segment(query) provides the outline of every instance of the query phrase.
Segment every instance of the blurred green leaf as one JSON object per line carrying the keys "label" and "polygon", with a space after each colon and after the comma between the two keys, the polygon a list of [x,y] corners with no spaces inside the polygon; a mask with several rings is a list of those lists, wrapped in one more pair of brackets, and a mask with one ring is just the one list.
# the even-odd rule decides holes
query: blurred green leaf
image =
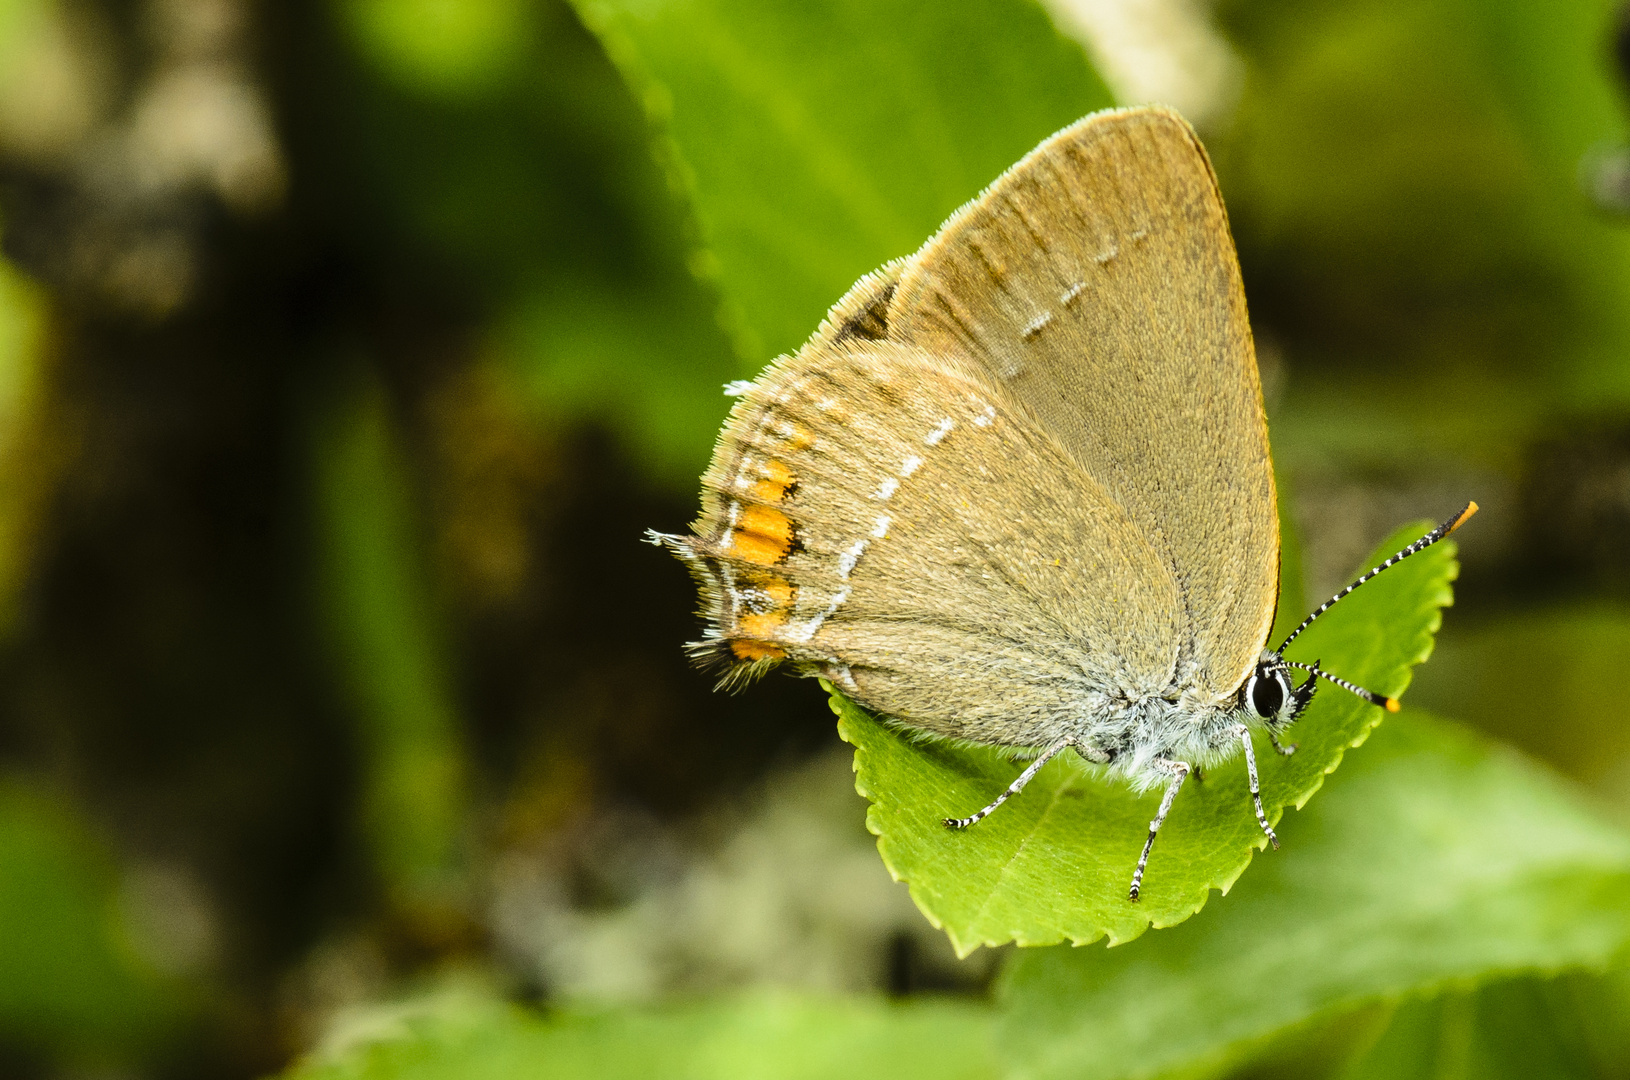
{"label": "blurred green leaf", "polygon": [[0,1040],[37,1050],[60,1061],[102,1067],[133,1064],[174,1033],[187,1018],[190,1006],[178,984],[162,978],[136,955],[118,917],[118,875],[110,857],[81,821],[54,801],[9,782],[0,784],[0,945]]}
{"label": "blurred green leaf", "polygon": [[457,900],[460,835],[465,807],[464,747],[435,618],[434,596],[420,548],[411,482],[381,388],[369,381],[351,392],[342,391],[317,441],[320,540],[330,627],[356,707],[365,764],[363,823],[378,869],[394,902],[414,914],[434,919]]}
{"label": "blurred green leaf", "polygon": [[839,0],[770,4],[752,0],[575,0],[665,137],[659,151],[679,186],[691,195],[710,249],[696,267],[716,279],[742,316],[740,346],[752,370],[775,354],[793,350],[813,332],[823,314],[857,278],[886,261],[914,251],[949,214],[1050,133],[1112,100],[1076,45],[1060,36],[1039,7],[1024,0],[982,0],[953,7],[902,0]]}
{"label": "blurred green leaf", "polygon": [[1313,1017],[1389,997],[1515,973],[1604,965],[1630,942],[1630,840],[1581,810],[1575,795],[1546,771],[1446,723],[1410,711],[1382,726],[1317,803],[1282,823],[1283,848],[1241,881],[1229,897],[1186,925],[1121,949],[1055,949],[1017,954],[1007,973],[1001,1047],[1030,1077],[1125,1077],[1222,1067],[1262,1039]]}
{"label": "blurred green leaf", "polygon": [[45,417],[48,313],[45,293],[4,259],[0,259],[0,635],[8,634],[15,626],[19,601],[32,561],[35,532],[64,454],[62,432],[50,430]]}
{"label": "blurred green leaf", "polygon": [[18,422],[16,418],[39,381],[40,355],[44,345],[46,316],[45,294],[6,261],[0,259],[0,419],[0,429],[14,429]]}
{"label": "blurred green leaf", "polygon": [[886,1003],[874,1000],[762,996],[654,1011],[566,1014],[544,1019],[519,1010],[461,1008],[451,1015],[385,1011],[375,1024],[380,1037],[359,1040],[287,1073],[288,1080],[505,1080],[547,1076],[552,1080],[659,1076],[669,1080],[724,1080],[774,1077],[778,1080],[829,1080],[834,1077],[942,1080],[993,1080],[999,1074],[989,1053],[990,1009],[947,1002]]}
{"label": "blurred green leaf", "polygon": [[1472,4],[1456,0],[1242,0],[1221,5],[1220,16],[1246,63],[1246,80],[1232,127],[1212,146],[1245,268],[1254,316],[1284,343],[1295,367],[1275,440],[1285,466],[1327,459],[1397,465],[1417,464],[1423,452],[1448,453],[1506,469],[1536,426],[1558,411],[1601,409],[1630,400],[1630,305],[1630,231],[1582,191],[1586,159],[1602,145],[1622,142],[1626,128],[1622,87],[1610,67],[1615,5],[1607,0],[1538,6],[1511,0]]}
{"label": "blurred green leaf", "polygon": [[[1509,741],[1622,800],[1630,767],[1630,703],[1622,690],[1622,674],[1630,649],[1630,612],[1611,604],[1594,602],[1503,614],[1445,636],[1432,664],[1421,672],[1411,702],[1440,713],[1471,718],[1483,731]],[[1544,710],[1515,707],[1512,685],[1527,672],[1544,681]]]}
{"label": "blurred green leaf", "polygon": [[432,95],[460,97],[492,87],[508,75],[523,54],[533,6],[530,0],[342,0],[343,13],[359,43],[394,80],[411,89]]}
{"label": "blurred green leaf", "polygon": [[1538,1080],[1545,1078],[1583,1078],[1597,1075],[1574,1018],[1567,1011],[1567,1001],[1550,985],[1534,978],[1499,982],[1475,991],[1453,991],[1431,999],[1407,1001],[1396,1010],[1389,1025],[1370,1048],[1338,1074],[1340,1080],[1498,1080],[1505,1077]]}
{"label": "blurred green leaf", "polygon": [[1578,1041],[1586,1048],[1589,1058],[1597,1063],[1596,1072],[1600,1075],[1620,1075],[1630,1063],[1630,971],[1622,961],[1606,973],[1586,971],[1571,972],[1550,981],[1546,1004],[1551,1015],[1564,1017],[1579,1032]]}
{"label": "blurred green leaf", "polygon": [[38,47],[42,25],[47,22],[47,11],[41,0],[0,0],[0,74],[0,107],[10,105],[27,86],[19,75],[25,68],[24,60],[30,47]]}
{"label": "blurred green leaf", "polygon": [[519,385],[525,388],[537,414],[556,422],[572,416],[588,416],[610,425],[649,473],[679,489],[694,488],[731,403],[721,390],[737,371],[729,340],[712,319],[716,297],[694,280],[624,288],[580,281],[543,284],[510,311],[501,334]]}
{"label": "blurred green leaf", "polygon": [[510,374],[517,401],[540,427],[563,431],[587,421],[607,426],[647,475],[669,485],[692,487],[728,408],[721,386],[739,374],[730,339],[717,323],[718,296],[686,265],[693,231],[684,202],[670,190],[649,151],[648,124],[598,44],[564,3],[492,0],[463,4],[432,0],[334,0],[357,52],[383,84],[340,103],[360,114],[347,120],[347,150],[355,142],[367,216],[345,227],[364,231],[358,242],[390,267],[448,266],[458,288],[440,295],[464,319],[477,319],[468,347]]}
{"label": "blurred green leaf", "polygon": [[[873,802],[866,820],[893,875],[909,883],[914,900],[963,955],[979,945],[1085,943],[1107,935],[1114,944],[1181,922],[1204,906],[1212,889],[1228,890],[1266,841],[1252,811],[1243,758],[1206,770],[1204,782],[1185,785],[1154,847],[1140,903],[1127,900],[1129,881],[1161,793],[1137,796],[1122,784],[1097,778],[1071,755],[1061,755],[1035,776],[1022,794],[973,829],[950,831],[941,822],[988,803],[1017,775],[1018,767],[996,750],[959,748],[917,740],[878,722],[834,692],[840,734],[856,747],[857,789]],[[1321,660],[1327,669],[1382,693],[1397,695],[1408,685],[1411,667],[1427,657],[1457,569],[1452,542],[1442,542],[1397,566],[1351,596],[1303,634],[1290,651],[1291,659]],[[1303,806],[1350,747],[1361,743],[1383,714],[1355,696],[1325,687],[1292,733],[1301,748],[1293,757],[1280,758],[1261,740],[1262,799],[1270,820],[1277,821],[1285,805]],[[1370,564],[1390,554],[1426,530],[1414,527],[1389,537]]]}

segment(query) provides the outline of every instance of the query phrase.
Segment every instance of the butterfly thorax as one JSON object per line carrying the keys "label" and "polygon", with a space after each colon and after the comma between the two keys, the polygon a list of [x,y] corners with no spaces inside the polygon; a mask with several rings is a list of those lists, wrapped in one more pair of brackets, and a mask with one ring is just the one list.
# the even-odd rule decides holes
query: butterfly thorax
{"label": "butterfly thorax", "polygon": [[1162,762],[1181,761],[1205,767],[1230,759],[1239,752],[1238,732],[1240,723],[1261,723],[1231,700],[1221,703],[1186,694],[1173,700],[1159,695],[1115,705],[1097,714],[1083,718],[1078,752],[1090,761],[1103,761],[1109,771],[1125,777],[1139,792],[1166,782],[1171,772]]}

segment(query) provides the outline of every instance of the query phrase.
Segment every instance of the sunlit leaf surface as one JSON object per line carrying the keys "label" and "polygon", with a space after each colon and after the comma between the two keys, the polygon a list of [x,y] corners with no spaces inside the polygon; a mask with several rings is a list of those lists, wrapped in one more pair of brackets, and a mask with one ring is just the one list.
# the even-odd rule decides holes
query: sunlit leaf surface
{"label": "sunlit leaf surface", "polygon": [[1000,1074],[989,1051],[991,1013],[980,1006],[944,1002],[896,1005],[876,1000],[761,996],[665,1010],[565,1015],[546,1020],[524,1012],[493,1007],[379,1013],[362,1021],[357,1039],[288,1074],[289,1080],[503,1080],[545,1076],[555,1080],[596,1080],[607,1077],[663,1077],[672,1080],[828,1080],[835,1077],[888,1077],[897,1080],[995,1080]]}
{"label": "sunlit leaf surface", "polygon": [[1112,101],[1077,45],[1060,37],[1040,7],[1020,0],[983,0],[953,8],[902,1],[827,0],[805,4],[764,4],[751,0],[579,0],[578,7],[660,126],[669,171],[691,196],[710,249],[698,268],[716,278],[741,319],[742,345],[753,367],[807,339],[828,307],[862,274],[916,249],[956,207],[971,198],[1046,135]]}

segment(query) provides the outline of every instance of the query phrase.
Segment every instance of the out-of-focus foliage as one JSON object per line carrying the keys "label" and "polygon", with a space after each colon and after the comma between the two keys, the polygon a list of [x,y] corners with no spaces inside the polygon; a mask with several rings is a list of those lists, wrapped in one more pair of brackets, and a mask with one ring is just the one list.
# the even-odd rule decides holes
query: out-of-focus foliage
{"label": "out-of-focus foliage", "polygon": [[1572,1077],[1613,1074],[1624,1048],[1607,1045],[1593,1037],[1591,1007],[1596,1001],[1586,1000],[1586,1014],[1581,1016],[1577,979],[1548,982],[1524,979],[1494,985],[1473,993],[1454,989],[1437,998],[1408,1001],[1393,1013],[1373,1043],[1339,1073],[1341,1080],[1483,1077]]}
{"label": "out-of-focus foliage", "polygon": [[[1513,613],[1454,637],[1424,669],[1411,701],[1440,711],[1452,710],[1480,717],[1482,727],[1537,755],[1546,756],[1586,781],[1617,792],[1624,781],[1625,758],[1630,755],[1630,701],[1602,673],[1615,671],[1630,653],[1630,619],[1622,609],[1600,603],[1529,613]],[[1555,719],[1555,724],[1536,725],[1511,701],[1511,678],[1490,678],[1489,674],[1529,672],[1543,673],[1547,684],[1546,712]]]}
{"label": "out-of-focus foliage", "polygon": [[718,389],[741,372],[728,340],[715,321],[716,297],[691,273],[693,227],[651,157],[638,106],[562,5],[506,0],[453,3],[415,0],[336,0],[334,13],[347,40],[386,82],[345,103],[347,125],[367,142],[353,179],[385,204],[357,239],[407,249],[455,271],[459,301],[482,308],[489,321],[473,347],[512,374],[530,409],[545,422],[562,424],[587,415],[609,423],[640,468],[669,484],[684,487],[700,470],[726,405]]}
{"label": "out-of-focus foliage", "polygon": [[358,44],[380,71],[393,80],[431,98],[477,97],[516,81],[533,25],[533,6],[520,0],[465,0],[459,4],[439,0],[347,0],[339,6]]}
{"label": "out-of-focus foliage", "polygon": [[[22,1077],[729,1075],[1621,1075],[1628,1069],[1625,838],[1607,823],[1630,805],[1625,646],[1630,574],[1630,177],[1623,21],[1608,2],[1047,0],[852,3],[847,0],[0,0],[0,1074]],[[1148,97],[1190,100],[1225,189],[1257,330],[1287,530],[1282,630],[1402,522],[1484,504],[1461,534],[1456,600],[1409,700],[1521,748],[1543,764],[1408,712],[1383,726],[1282,829],[1285,840],[1191,919],[1113,948],[981,949],[960,962],[877,857],[820,692],[782,678],[727,697],[683,664],[693,598],[681,567],[638,540],[645,527],[682,528],[726,402],[719,388],[800,343],[855,277],[903,253],[1043,136],[1094,108]],[[1308,656],[1418,657],[1422,626],[1387,618],[1387,589],[1447,566],[1447,548],[1380,579],[1307,636]],[[1267,768],[1270,804],[1297,802],[1374,715],[1325,687],[1297,758]],[[1184,791],[1150,874],[1176,885],[1183,813],[1215,802],[1255,841],[1234,767]],[[1074,895],[1068,874],[1023,901]]]}
{"label": "out-of-focus foliage", "polygon": [[461,913],[460,834],[465,826],[467,777],[461,731],[431,605],[427,553],[420,549],[413,493],[395,428],[379,387],[364,385],[335,403],[333,415],[321,418],[313,452],[325,564],[321,592],[328,604],[336,651],[356,699],[365,762],[362,795],[362,827],[390,898],[409,918],[431,922],[422,931],[437,936],[456,934]]}
{"label": "out-of-focus foliage", "polygon": [[342,1046],[288,1075],[299,1080],[437,1080],[441,1078],[503,1078],[538,1074],[568,1080],[608,1077],[664,1076],[682,1080],[746,1080],[769,1076],[800,1080],[857,1075],[932,1080],[993,1080],[1001,1074],[990,1052],[988,1011],[966,1003],[932,1002],[899,1004],[861,998],[829,999],[776,995],[681,1006],[655,1012],[567,1013],[547,1020],[473,1000],[435,1001],[355,1018],[358,1031]]}
{"label": "out-of-focus foliage", "polygon": [[[1622,409],[1630,392],[1630,312],[1621,300],[1630,286],[1630,231],[1583,196],[1580,173],[1591,151],[1624,131],[1622,86],[1609,65],[1614,6],[1601,0],[1542,8],[1521,3],[1395,2],[1391,0],[1305,4],[1266,2],[1224,3],[1220,15],[1247,62],[1244,89],[1229,138],[1216,149],[1255,312],[1268,321],[1285,348],[1326,361],[1328,375],[1297,377],[1277,444],[1299,455],[1322,451],[1386,462],[1424,453],[1455,454],[1511,467],[1526,438],[1558,412]],[[1476,382],[1475,406],[1464,398],[1469,379]]]}
{"label": "out-of-focus foliage", "polygon": [[579,9],[625,74],[660,132],[666,167],[692,199],[708,245],[704,268],[715,274],[742,321],[742,348],[752,371],[775,355],[796,350],[848,285],[887,260],[909,255],[953,212],[1045,136],[1112,100],[1076,45],[1063,39],[1033,3],[990,0],[965,5],[951,19],[905,0],[881,4],[850,0],[764,5],[745,0],[698,0],[657,6],[621,0],[580,0]]}
{"label": "out-of-focus foliage", "polygon": [[198,1007],[175,981],[164,976],[144,952],[163,941],[142,941],[131,933],[142,926],[141,915],[120,902],[118,875],[106,849],[92,837],[86,823],[42,794],[9,781],[0,786],[0,925],[7,929],[0,941],[0,1037],[88,1070],[147,1056]]}
{"label": "out-of-focus foliage", "polygon": [[19,591],[25,586],[33,543],[46,491],[57,469],[67,437],[59,422],[55,431],[47,428],[46,393],[48,357],[46,301],[40,290],[4,260],[0,260],[0,636],[10,632],[15,623]]}

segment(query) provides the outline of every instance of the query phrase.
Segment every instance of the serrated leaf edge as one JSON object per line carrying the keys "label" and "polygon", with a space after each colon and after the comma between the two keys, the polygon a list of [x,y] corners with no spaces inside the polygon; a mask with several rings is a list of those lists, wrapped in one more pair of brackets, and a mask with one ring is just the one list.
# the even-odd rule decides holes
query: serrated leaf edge
{"label": "serrated leaf edge", "polygon": [[[964,959],[980,946],[999,947],[1010,942],[1022,947],[1048,947],[1068,942],[1074,947],[1083,947],[1107,939],[1109,949],[1133,941],[1152,929],[1164,929],[1181,924],[1200,912],[1209,901],[1213,891],[1225,896],[1267,844],[1267,836],[1259,836],[1248,844],[1235,870],[1201,886],[1194,905],[1172,918],[1150,917],[1134,932],[1121,937],[1108,928],[1088,937],[1078,937],[1062,929],[1043,938],[1031,938],[1018,931],[1010,931],[1004,939],[982,933],[968,939],[940,919],[927,904],[917,884],[899,871],[887,848],[889,838],[879,821],[878,795],[864,784],[862,756],[869,751],[856,742],[847,726],[844,705],[871,717],[870,713],[844,695],[829,680],[817,680],[828,696],[828,703],[837,718],[838,735],[856,749],[852,763],[856,792],[867,801],[866,827],[876,838],[878,853],[893,880],[905,884],[915,906],[933,927],[946,933],[958,958]],[[1403,685],[1390,696],[1401,697],[1413,680],[1415,668],[1429,659],[1434,651],[1445,608],[1453,606],[1453,583],[1459,576],[1458,548],[1452,540],[1445,540],[1441,574],[1429,603],[1432,610],[1424,630],[1425,642],[1404,668]],[[1292,803],[1279,803],[1270,813],[1270,823],[1277,826],[1287,808],[1303,809],[1345,759],[1348,750],[1361,746],[1386,717],[1379,709],[1372,718],[1317,777],[1305,793]],[[1429,521],[1415,524],[1420,536],[1433,526]]]}

